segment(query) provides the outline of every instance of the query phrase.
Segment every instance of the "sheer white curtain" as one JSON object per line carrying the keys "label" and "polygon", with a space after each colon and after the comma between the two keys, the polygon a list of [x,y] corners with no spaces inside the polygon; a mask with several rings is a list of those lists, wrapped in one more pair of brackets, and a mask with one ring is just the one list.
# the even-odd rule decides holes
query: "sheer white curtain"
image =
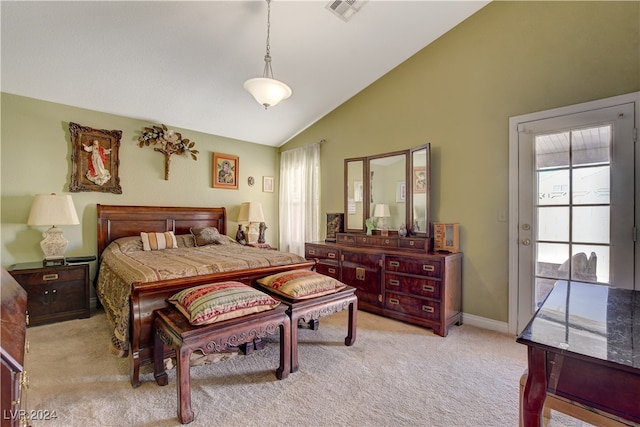
{"label": "sheer white curtain", "polygon": [[281,152],[279,204],[279,244],[280,250],[294,253],[304,256],[304,245],[306,241],[318,241],[320,234],[320,142],[299,148]]}

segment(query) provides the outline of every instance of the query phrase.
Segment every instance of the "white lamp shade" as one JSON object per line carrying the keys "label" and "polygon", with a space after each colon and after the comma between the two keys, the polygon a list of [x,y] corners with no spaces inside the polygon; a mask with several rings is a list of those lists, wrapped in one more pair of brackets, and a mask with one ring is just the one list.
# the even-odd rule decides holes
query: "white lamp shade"
{"label": "white lamp shade", "polygon": [[376,217],[382,218],[386,217],[390,217],[389,205],[385,204],[376,204],[375,207],[373,216]]}
{"label": "white lamp shade", "polygon": [[240,208],[240,211],[237,222],[240,223],[247,223],[264,222],[264,217],[262,207],[260,202],[243,202]]}
{"label": "white lamp shade", "polygon": [[75,225],[80,224],[71,195],[41,194],[43,195],[36,195],[33,202],[27,223],[29,226]]}
{"label": "white lamp shade", "polygon": [[260,77],[246,80],[243,87],[254,97],[257,102],[265,107],[265,108],[276,105],[283,100],[287,99],[292,95],[292,91],[290,87],[281,81],[265,77]]}

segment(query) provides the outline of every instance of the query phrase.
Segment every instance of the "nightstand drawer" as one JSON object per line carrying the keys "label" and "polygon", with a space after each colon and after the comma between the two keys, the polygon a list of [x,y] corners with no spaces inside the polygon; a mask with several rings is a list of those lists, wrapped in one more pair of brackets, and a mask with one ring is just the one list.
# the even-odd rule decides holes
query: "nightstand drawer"
{"label": "nightstand drawer", "polygon": [[81,268],[77,268],[67,269],[63,267],[55,267],[41,270],[13,271],[11,273],[23,286],[32,285],[44,285],[57,282],[77,281],[84,282],[84,270]]}

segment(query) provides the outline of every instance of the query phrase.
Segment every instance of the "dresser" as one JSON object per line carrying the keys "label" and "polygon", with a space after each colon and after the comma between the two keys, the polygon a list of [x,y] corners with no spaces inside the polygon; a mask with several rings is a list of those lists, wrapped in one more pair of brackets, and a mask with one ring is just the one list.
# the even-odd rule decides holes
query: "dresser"
{"label": "dresser", "polygon": [[462,323],[461,296],[462,254],[437,253],[429,252],[429,239],[418,237],[406,237],[357,234],[358,233],[337,233],[336,242],[306,242],[305,247],[305,258],[319,260],[316,268],[318,272],[335,278],[356,288],[359,308],[373,313],[430,328],[438,335],[445,337],[451,325]]}
{"label": "dresser", "polygon": [[24,368],[24,358],[26,349],[27,301],[27,293],[3,267],[2,270],[0,295],[1,299],[0,313],[1,323],[0,349],[1,357],[0,377],[1,381],[1,393],[2,427],[17,426],[23,426],[28,424],[28,413],[24,407],[24,388],[26,384],[26,372]]}
{"label": "dresser", "polygon": [[89,263],[50,267],[43,267],[41,262],[15,264],[9,268],[9,272],[28,293],[28,311],[30,319],[30,325],[37,325],[72,319],[90,317],[90,292]]}

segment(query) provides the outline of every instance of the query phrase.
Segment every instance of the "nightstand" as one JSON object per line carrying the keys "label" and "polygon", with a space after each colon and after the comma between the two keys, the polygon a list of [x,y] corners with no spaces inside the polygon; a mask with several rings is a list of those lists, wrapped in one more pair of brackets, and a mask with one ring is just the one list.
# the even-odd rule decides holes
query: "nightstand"
{"label": "nightstand", "polygon": [[90,294],[89,263],[49,267],[43,267],[41,262],[12,264],[8,271],[27,292],[27,308],[30,326],[38,325],[79,318],[90,318]]}

